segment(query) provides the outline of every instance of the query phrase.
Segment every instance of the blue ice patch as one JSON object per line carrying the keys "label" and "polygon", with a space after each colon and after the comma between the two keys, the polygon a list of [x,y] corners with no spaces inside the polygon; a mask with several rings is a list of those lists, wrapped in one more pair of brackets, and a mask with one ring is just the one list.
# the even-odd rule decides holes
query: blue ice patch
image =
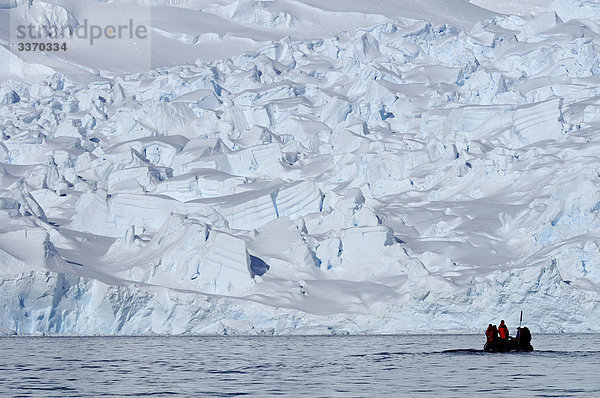
{"label": "blue ice patch", "polygon": [[255,256],[251,255],[250,256],[250,268],[252,275],[252,277],[257,276],[261,276],[265,274],[270,268],[270,266],[261,259]]}

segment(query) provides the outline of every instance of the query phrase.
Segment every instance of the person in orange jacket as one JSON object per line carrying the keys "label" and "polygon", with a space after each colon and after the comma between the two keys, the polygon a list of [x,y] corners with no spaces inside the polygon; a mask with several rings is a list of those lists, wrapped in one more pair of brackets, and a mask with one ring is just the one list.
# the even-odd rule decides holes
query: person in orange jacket
{"label": "person in orange jacket", "polygon": [[486,333],[487,343],[491,343],[493,340],[493,333],[494,329],[492,324],[489,324],[488,329],[487,327]]}
{"label": "person in orange jacket", "polygon": [[509,336],[509,331],[503,320],[501,320],[500,324],[498,327],[499,338],[502,340],[508,340]]}

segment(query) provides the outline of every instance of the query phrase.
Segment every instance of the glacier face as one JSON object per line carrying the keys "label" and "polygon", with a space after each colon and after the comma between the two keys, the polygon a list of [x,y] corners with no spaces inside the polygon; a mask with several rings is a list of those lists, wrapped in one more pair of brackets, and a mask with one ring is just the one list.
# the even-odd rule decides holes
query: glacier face
{"label": "glacier face", "polygon": [[[138,334],[143,333],[367,333],[475,331],[501,317],[514,326],[522,309],[533,332],[599,331],[600,265],[599,255],[600,167],[597,133],[600,86],[598,40],[600,16],[593,2],[556,0],[541,11],[522,16],[488,13],[459,1],[466,17],[444,24],[406,1],[407,19],[320,10],[340,20],[361,18],[369,24],[313,41],[300,36],[273,39],[259,49],[218,60],[199,60],[194,64],[167,66],[135,74],[101,73],[94,81],[78,82],[59,72],[39,81],[12,78],[0,84],[0,308],[0,331],[20,333]],[[268,3],[243,1],[233,6],[210,5],[204,12],[247,26],[292,29],[316,13],[313,2]]]}

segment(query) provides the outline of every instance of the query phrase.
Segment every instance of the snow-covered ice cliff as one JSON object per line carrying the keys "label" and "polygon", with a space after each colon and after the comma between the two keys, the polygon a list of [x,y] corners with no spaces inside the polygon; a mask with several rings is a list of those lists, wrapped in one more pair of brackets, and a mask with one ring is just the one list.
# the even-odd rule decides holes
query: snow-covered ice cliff
{"label": "snow-covered ice cliff", "polygon": [[[114,57],[101,60],[83,46],[68,54],[22,54],[2,40],[0,50],[6,57],[0,87],[0,330],[20,333],[138,334],[143,333],[367,333],[477,331],[502,317],[514,328],[520,309],[533,332],[600,331],[600,47],[600,5],[583,0],[537,1],[519,14],[491,8],[486,1],[330,1],[326,7],[316,0],[162,2],[151,7],[153,70],[123,59],[127,47],[116,47]],[[118,12],[149,9],[140,1],[116,5],[65,1],[48,3],[7,1],[1,15],[76,26],[89,6],[105,21]]]}

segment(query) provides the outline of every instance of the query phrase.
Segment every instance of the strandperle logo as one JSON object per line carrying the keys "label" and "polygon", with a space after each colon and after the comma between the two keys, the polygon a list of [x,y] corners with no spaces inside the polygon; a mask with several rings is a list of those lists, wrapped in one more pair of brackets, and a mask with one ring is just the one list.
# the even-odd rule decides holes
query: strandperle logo
{"label": "strandperle logo", "polygon": [[104,39],[146,39],[148,36],[148,28],[144,25],[136,25],[131,18],[127,24],[119,25],[109,25],[103,26],[92,24],[88,24],[88,20],[84,18],[83,23],[74,28],[68,26],[60,28],[53,26],[35,25],[31,24],[27,25],[18,25],[16,30],[17,32],[17,39],[22,40],[26,39],[33,40],[38,40],[74,38],[89,40],[89,44],[93,45],[95,40]]}

